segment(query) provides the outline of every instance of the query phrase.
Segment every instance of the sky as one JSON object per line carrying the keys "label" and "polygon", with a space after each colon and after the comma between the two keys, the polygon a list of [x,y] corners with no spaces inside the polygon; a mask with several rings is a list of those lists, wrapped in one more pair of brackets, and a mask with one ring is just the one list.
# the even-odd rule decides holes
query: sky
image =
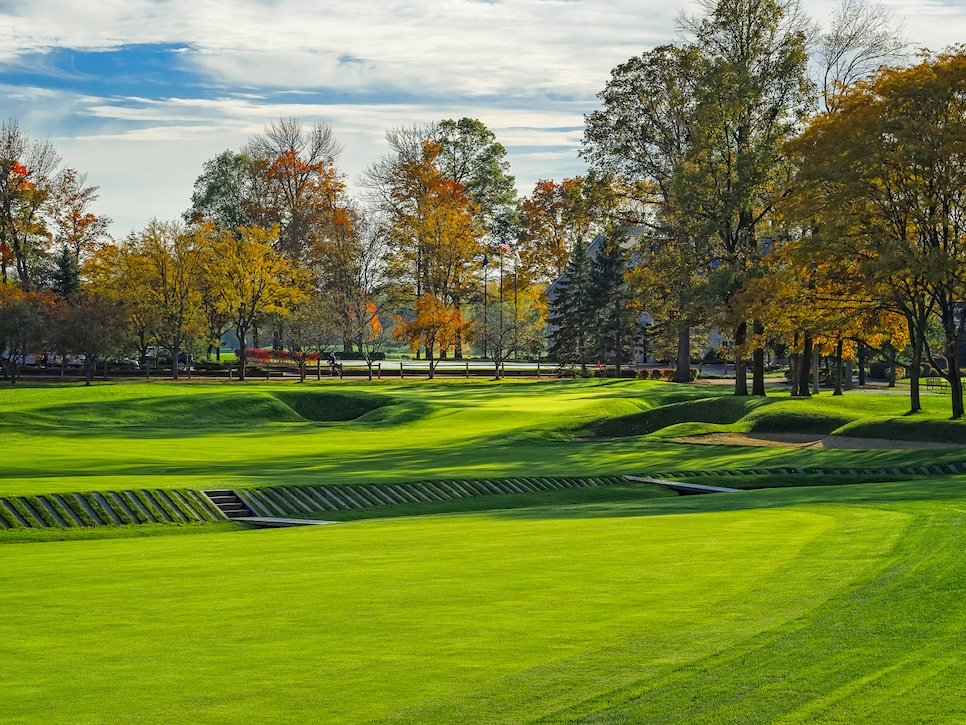
{"label": "sky", "polygon": [[[205,161],[228,149],[236,150],[275,118],[295,116],[307,124],[327,122],[344,148],[337,162],[353,194],[362,172],[387,152],[386,129],[466,116],[482,120],[504,146],[521,195],[529,193],[538,179],[562,180],[586,171],[578,156],[585,115],[597,108],[597,97],[615,66],[659,44],[680,40],[675,21],[680,12],[696,13],[701,8],[687,0],[87,0],[0,0],[0,112],[34,138],[51,140],[67,165],[88,175],[88,183],[100,187],[96,212],[112,217],[115,237],[143,228],[151,218],[175,219],[189,206],[192,187]],[[885,3],[914,47],[938,49],[966,40],[966,0],[891,0]],[[837,0],[803,0],[804,9],[817,21],[825,23]]]}

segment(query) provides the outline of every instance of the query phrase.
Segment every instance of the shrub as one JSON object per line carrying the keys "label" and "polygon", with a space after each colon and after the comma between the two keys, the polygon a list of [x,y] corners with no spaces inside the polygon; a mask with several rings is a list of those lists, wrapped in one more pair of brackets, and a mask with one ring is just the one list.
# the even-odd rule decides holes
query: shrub
{"label": "shrub", "polygon": [[[869,363],[869,377],[877,379],[889,379],[890,373],[891,363],[887,362],[877,361]],[[906,371],[904,367],[896,365],[896,378],[898,379],[906,377]]]}

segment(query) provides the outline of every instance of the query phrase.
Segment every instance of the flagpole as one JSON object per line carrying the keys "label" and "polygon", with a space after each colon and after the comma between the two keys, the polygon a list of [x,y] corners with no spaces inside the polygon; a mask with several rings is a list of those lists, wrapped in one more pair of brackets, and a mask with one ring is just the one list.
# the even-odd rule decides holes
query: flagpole
{"label": "flagpole", "polygon": [[485,252],[484,252],[482,265],[483,264],[484,277],[483,282],[483,358],[487,358],[487,323],[488,311],[487,313],[488,303],[487,287],[488,277],[488,259]]}
{"label": "flagpole", "polygon": [[497,339],[499,340],[499,350],[496,355],[503,356],[504,330],[503,307],[504,298],[503,275],[503,257],[506,244],[505,238],[501,238],[500,253],[499,262],[500,260],[500,281],[499,298],[500,302],[499,313],[499,334]]}

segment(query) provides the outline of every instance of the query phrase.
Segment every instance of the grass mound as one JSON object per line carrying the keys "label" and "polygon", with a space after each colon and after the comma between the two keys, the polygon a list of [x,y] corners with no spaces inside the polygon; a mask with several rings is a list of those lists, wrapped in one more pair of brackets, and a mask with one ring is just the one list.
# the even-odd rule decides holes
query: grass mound
{"label": "grass mound", "polygon": [[299,422],[304,419],[291,407],[271,394],[262,392],[252,392],[245,394],[228,394],[224,391],[217,393],[201,393],[182,395],[135,397],[123,399],[80,400],[37,408],[3,416],[0,420],[4,423],[49,430],[90,431],[98,429],[123,427],[175,431],[185,434],[195,431],[237,426],[249,426],[267,423]]}
{"label": "grass mound", "polygon": [[307,389],[309,390],[289,390],[273,393],[274,397],[295,411],[300,417],[312,422],[341,422],[354,420],[382,407],[393,404],[393,399],[388,396],[359,391],[332,392]]}
{"label": "grass mound", "polygon": [[815,408],[794,409],[795,400],[791,405],[787,404],[766,409],[759,409],[750,414],[743,422],[747,424],[745,432],[768,433],[802,433],[829,434],[852,421],[853,417],[846,414]]}
{"label": "grass mound", "polygon": [[834,430],[835,435],[896,440],[932,442],[966,445],[966,421],[911,418],[870,419],[853,421]]}
{"label": "grass mound", "polygon": [[645,435],[655,433],[667,427],[686,423],[731,424],[738,422],[751,412],[762,406],[766,406],[775,401],[764,398],[742,398],[731,396],[721,396],[663,405],[636,414],[600,419],[587,427],[592,436],[606,438]]}

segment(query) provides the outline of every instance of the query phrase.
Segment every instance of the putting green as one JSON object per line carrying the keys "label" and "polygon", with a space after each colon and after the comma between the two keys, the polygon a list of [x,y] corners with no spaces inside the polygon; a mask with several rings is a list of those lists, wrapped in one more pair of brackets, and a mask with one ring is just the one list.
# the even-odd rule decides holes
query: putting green
{"label": "putting green", "polygon": [[[511,512],[360,522],[308,529],[0,546],[0,720],[13,723],[184,722],[508,722],[581,719],[627,722],[755,720],[764,696],[781,716],[804,717],[800,699],[818,716],[846,704],[860,712],[878,709],[893,693],[860,687],[860,681],[895,681],[934,655],[958,673],[952,650],[936,650],[947,636],[962,635],[962,604],[944,616],[938,633],[909,643],[906,653],[885,650],[870,662],[844,653],[853,678],[825,677],[837,662],[810,660],[808,650],[833,645],[845,653],[850,630],[823,627],[842,608],[868,610],[878,631],[893,641],[910,625],[905,618],[934,613],[933,604],[916,609],[901,577],[922,578],[924,566],[954,565],[963,546],[930,551],[964,503],[943,501],[949,490],[921,487],[911,504],[904,488],[866,486],[745,493],[728,496],[619,501],[590,506],[551,506]],[[792,669],[786,682],[768,662]],[[907,610],[889,605],[897,591]],[[863,652],[874,644],[860,639],[854,646]]]}

